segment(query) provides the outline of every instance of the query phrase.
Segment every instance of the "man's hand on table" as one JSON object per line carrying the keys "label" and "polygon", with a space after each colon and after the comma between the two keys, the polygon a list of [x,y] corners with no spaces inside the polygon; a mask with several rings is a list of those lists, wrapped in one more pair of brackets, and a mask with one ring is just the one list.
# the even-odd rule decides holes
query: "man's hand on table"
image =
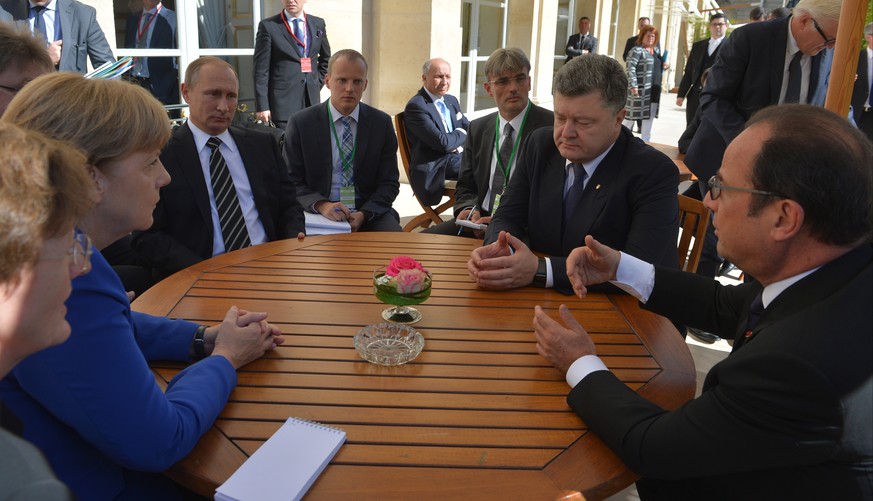
{"label": "man's hand on table", "polygon": [[237,369],[261,357],[264,353],[273,349],[284,342],[281,331],[276,327],[266,321],[267,313],[263,312],[249,312],[232,306],[228,311],[223,321],[220,325],[207,328],[204,334],[205,352],[209,355],[221,355],[228,359],[232,366]]}
{"label": "man's hand on table", "polygon": [[526,286],[532,283],[537,271],[538,259],[523,242],[505,231],[501,231],[496,241],[488,245],[477,248],[471,254],[471,258],[468,262],[468,269],[471,279],[481,287],[489,289],[508,289]]}
{"label": "man's hand on table", "polygon": [[569,311],[565,305],[561,305],[559,311],[563,325],[549,317],[540,306],[536,306],[533,323],[537,345],[537,352],[544,357],[555,367],[565,373],[576,360],[585,355],[596,355],[596,347],[589,335]]}
{"label": "man's hand on table", "polygon": [[586,235],[585,240],[585,246],[576,248],[569,254],[566,264],[566,271],[575,292],[581,299],[587,295],[587,286],[599,284],[615,279],[620,259],[621,253],[595,240],[591,235]]}

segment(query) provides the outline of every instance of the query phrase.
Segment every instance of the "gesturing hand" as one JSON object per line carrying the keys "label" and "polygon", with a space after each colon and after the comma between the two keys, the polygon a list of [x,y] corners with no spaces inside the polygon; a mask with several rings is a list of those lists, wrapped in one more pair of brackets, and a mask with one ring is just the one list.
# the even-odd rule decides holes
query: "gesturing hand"
{"label": "gesturing hand", "polygon": [[483,288],[496,289],[505,289],[521,287],[528,285],[533,281],[537,269],[538,259],[523,242],[505,231],[501,231],[496,241],[491,244],[475,249],[471,254],[471,258],[468,262],[468,271],[471,279]]}
{"label": "gesturing hand", "polygon": [[585,246],[574,249],[567,258],[566,267],[567,274],[576,294],[581,298],[587,294],[587,286],[598,284],[614,279],[617,271],[621,253],[595,240],[591,235],[586,235],[585,240]]}
{"label": "gesturing hand", "polygon": [[596,348],[590,336],[569,311],[565,305],[560,305],[559,312],[564,325],[562,325],[548,316],[540,306],[536,306],[533,323],[537,345],[537,351],[558,369],[565,373],[576,360],[584,355],[596,355]]}

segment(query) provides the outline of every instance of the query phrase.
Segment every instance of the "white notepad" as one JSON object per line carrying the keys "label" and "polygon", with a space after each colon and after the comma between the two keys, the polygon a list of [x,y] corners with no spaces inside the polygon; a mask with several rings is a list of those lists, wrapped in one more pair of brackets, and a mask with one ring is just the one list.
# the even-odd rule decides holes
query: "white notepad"
{"label": "white notepad", "polygon": [[351,225],[346,221],[333,221],[328,219],[321,214],[316,214],[305,211],[305,229],[307,235],[317,235],[332,234],[351,233]]}
{"label": "white notepad", "polygon": [[300,500],[337,452],[346,439],[346,433],[340,429],[297,418],[289,418],[275,434],[270,438],[223,484],[216,489],[215,501],[273,501]]}

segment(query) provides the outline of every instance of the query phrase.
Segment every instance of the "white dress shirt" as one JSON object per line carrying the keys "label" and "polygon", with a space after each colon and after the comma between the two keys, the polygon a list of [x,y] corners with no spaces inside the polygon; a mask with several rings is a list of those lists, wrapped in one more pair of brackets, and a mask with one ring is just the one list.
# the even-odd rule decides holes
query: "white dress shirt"
{"label": "white dress shirt", "polygon": [[[780,93],[779,104],[783,104],[787,90],[789,77],[789,67],[792,59],[799,48],[793,35],[789,23],[789,29],[788,31],[782,83]],[[805,54],[800,59],[801,71],[800,104],[807,104],[807,97],[809,93],[809,83],[811,71],[811,57]]]}

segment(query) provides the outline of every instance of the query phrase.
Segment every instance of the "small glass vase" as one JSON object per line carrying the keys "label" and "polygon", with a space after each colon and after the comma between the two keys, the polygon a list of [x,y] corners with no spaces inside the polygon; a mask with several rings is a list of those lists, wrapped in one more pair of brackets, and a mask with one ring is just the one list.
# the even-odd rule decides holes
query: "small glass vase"
{"label": "small glass vase", "polygon": [[412,324],[421,320],[422,316],[421,311],[411,306],[422,303],[429,298],[431,292],[432,274],[427,272],[422,282],[407,287],[410,291],[401,291],[404,287],[398,284],[396,278],[387,276],[385,267],[380,267],[375,270],[373,275],[374,295],[382,302],[394,306],[384,309],[381,316],[386,321],[405,324]]}

